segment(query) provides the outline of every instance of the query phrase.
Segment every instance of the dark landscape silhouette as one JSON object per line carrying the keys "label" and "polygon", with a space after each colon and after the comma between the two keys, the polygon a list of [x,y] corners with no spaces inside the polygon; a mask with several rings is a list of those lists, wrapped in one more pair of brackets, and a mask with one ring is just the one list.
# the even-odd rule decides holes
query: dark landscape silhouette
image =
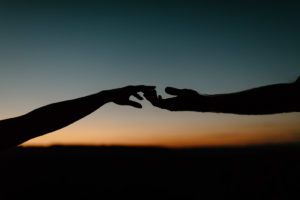
{"label": "dark landscape silhouette", "polygon": [[112,199],[165,200],[300,200],[300,16],[300,0],[104,0],[0,0],[0,200],[108,200]]}
{"label": "dark landscape silhouette", "polygon": [[38,147],[13,147],[30,139],[62,128],[78,120],[94,111],[106,103],[111,102],[121,105],[128,105],[138,108],[143,107],[138,103],[128,99],[132,95],[140,100],[144,99],[137,93],[142,91],[144,95],[154,106],[173,111],[219,112],[241,114],[268,114],[299,111],[299,86],[300,78],[296,82],[266,86],[236,93],[217,95],[202,95],[193,90],[187,89],[166,88],[166,92],[177,96],[165,99],[157,95],[153,86],[129,86],[117,89],[103,91],[93,95],[72,100],[49,105],[35,110],[25,115],[0,121],[1,141],[0,164],[1,181],[0,200],[21,199],[167,199],[229,199],[233,198],[246,199],[291,199],[299,196],[300,160],[300,147],[298,143],[293,144],[244,147],[194,148],[127,147],[67,146],[54,146],[46,148]]}
{"label": "dark landscape silhouette", "polygon": [[0,199],[6,200],[15,199],[147,199],[236,199],[252,200],[279,199],[299,199],[300,157],[300,144],[288,144],[286,145],[279,145],[248,147],[204,148],[179,148],[173,149],[154,147],[105,147],[55,146],[47,148],[26,148],[20,147],[8,150],[0,154],[1,163],[0,167],[1,179]]}

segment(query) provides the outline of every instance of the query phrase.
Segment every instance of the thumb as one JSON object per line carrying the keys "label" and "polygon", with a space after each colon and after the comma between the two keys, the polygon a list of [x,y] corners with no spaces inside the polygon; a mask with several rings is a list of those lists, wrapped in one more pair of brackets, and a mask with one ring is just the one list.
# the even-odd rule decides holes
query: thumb
{"label": "thumb", "polygon": [[172,87],[166,87],[165,91],[167,94],[174,95],[178,95],[182,94],[182,90],[180,89],[179,89]]}

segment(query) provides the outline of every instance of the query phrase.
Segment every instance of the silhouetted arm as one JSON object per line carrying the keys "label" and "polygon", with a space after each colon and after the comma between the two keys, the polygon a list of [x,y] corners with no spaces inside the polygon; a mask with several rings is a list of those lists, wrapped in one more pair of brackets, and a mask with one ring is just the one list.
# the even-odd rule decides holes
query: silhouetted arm
{"label": "silhouetted arm", "polygon": [[214,95],[202,95],[193,90],[187,89],[179,89],[168,87],[166,88],[166,92],[172,95],[176,95],[176,97],[162,99],[161,96],[157,96],[155,91],[146,94],[145,97],[155,106],[172,111],[188,111],[211,112],[225,113],[244,114],[268,114],[288,112],[300,112],[300,76],[295,83],[291,83],[270,85],[239,92],[235,93]]}
{"label": "silhouetted arm", "polygon": [[78,120],[88,115],[103,105],[109,102],[113,102],[120,105],[129,105],[138,108],[143,107],[138,103],[128,99],[132,95],[141,100],[143,98],[137,92],[147,92],[147,90],[153,90],[155,87],[145,86],[127,86],[127,87],[111,90],[102,91],[96,94],[72,100],[51,104],[37,109],[29,113],[19,117],[4,120],[0,121],[0,149],[3,149],[15,146],[35,137],[57,130],[69,125]]}

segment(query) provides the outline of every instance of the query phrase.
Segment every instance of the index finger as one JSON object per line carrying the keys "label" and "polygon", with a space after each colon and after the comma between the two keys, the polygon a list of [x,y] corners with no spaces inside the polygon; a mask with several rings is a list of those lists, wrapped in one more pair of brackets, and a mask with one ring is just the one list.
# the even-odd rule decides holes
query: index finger
{"label": "index finger", "polygon": [[167,91],[165,92],[171,95],[178,95],[182,94],[182,89],[180,89],[172,87],[166,87],[165,91]]}

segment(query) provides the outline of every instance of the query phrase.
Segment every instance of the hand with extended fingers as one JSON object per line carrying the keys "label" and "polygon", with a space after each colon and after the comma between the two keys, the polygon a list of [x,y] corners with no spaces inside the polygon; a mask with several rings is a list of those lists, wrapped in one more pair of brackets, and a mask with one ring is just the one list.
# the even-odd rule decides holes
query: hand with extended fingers
{"label": "hand with extended fingers", "polygon": [[151,102],[151,104],[157,107],[168,110],[173,111],[200,111],[202,106],[204,108],[206,103],[205,102],[205,96],[201,95],[197,92],[193,90],[189,89],[179,89],[171,87],[167,87],[165,90],[167,94],[173,95],[174,97],[163,99],[160,94],[158,96],[155,90],[149,91],[146,93],[144,95],[147,100]]}
{"label": "hand with extended fingers", "polygon": [[153,104],[154,106],[172,111],[190,111],[209,112],[226,113],[255,115],[260,114],[269,114],[289,112],[300,112],[300,76],[295,82],[270,85],[259,87],[234,93],[211,95],[202,95],[195,91],[190,89],[180,89],[168,87],[165,90],[167,94],[174,95],[173,97],[163,99],[160,95],[157,95],[155,90],[150,90],[144,94],[145,98]]}
{"label": "hand with extended fingers", "polygon": [[138,86],[128,86],[120,88],[102,91],[91,95],[79,98],[47,105],[36,109],[24,115],[4,120],[0,120],[0,150],[15,146],[33,138],[55,131],[67,126],[88,115],[107,103],[112,102],[119,105],[127,105],[139,108],[143,107],[140,103],[130,100],[130,97],[133,96],[140,100],[144,99],[138,94],[140,92],[145,93],[153,91],[155,87],[140,85]]}
{"label": "hand with extended fingers", "polygon": [[128,105],[137,108],[142,108],[141,104],[130,99],[131,95],[140,100],[144,99],[138,93],[142,92],[145,98],[153,104],[154,106],[172,111],[186,111],[215,112],[241,114],[268,114],[290,112],[300,112],[300,77],[298,80],[292,83],[287,83],[265,86],[234,93],[213,95],[202,95],[195,91],[190,89],[180,89],[169,87],[165,90],[167,94],[173,95],[173,97],[163,99],[160,95],[157,95],[154,86],[146,86],[142,85],[136,86],[128,86],[110,90],[106,90],[87,96],[75,99],[56,103],[41,107],[21,116],[4,120],[0,120],[0,150],[15,146],[35,137],[49,133],[67,126],[88,115],[99,108],[103,105],[110,102],[120,105]]}
{"label": "hand with extended fingers", "polygon": [[140,85],[136,86],[126,86],[126,87],[109,90],[102,91],[101,93],[108,98],[109,101],[119,105],[127,105],[138,108],[142,108],[142,105],[139,103],[135,101],[129,99],[131,95],[132,96],[133,96],[139,100],[144,100],[142,99],[144,98],[137,93],[141,92],[144,94],[154,91],[155,87],[156,86],[149,86]]}

